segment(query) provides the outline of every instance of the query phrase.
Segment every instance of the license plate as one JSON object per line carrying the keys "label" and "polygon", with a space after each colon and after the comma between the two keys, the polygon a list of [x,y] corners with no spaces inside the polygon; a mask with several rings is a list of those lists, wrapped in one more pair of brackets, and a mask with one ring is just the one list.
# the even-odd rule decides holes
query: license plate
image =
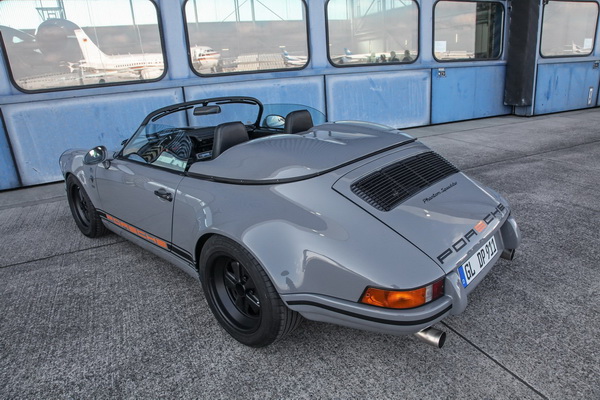
{"label": "license plate", "polygon": [[458,269],[462,284],[466,288],[469,284],[489,263],[498,251],[494,236],[489,240],[472,256],[462,265]]}

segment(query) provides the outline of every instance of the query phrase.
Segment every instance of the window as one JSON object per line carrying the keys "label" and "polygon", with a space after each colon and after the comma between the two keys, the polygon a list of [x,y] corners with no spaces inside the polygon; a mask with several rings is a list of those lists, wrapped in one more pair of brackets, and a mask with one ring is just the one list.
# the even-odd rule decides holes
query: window
{"label": "window", "polygon": [[541,50],[541,56],[548,57],[585,56],[592,54],[596,29],[596,23],[598,16],[598,4],[594,2],[551,1],[544,6],[542,27]]}
{"label": "window", "polygon": [[501,55],[502,51],[504,16],[504,8],[500,3],[490,2],[442,1],[435,4],[434,13],[434,58],[439,61],[486,60],[498,59]]}
{"label": "window", "polygon": [[23,91],[32,91],[79,87],[102,84],[134,82],[160,79],[164,75],[165,67],[156,6],[149,0],[1,0],[0,5],[0,30],[5,51],[14,83]]}
{"label": "window", "polygon": [[301,0],[188,0],[185,5],[185,16],[188,35],[190,62],[195,71],[201,75],[303,68],[308,62],[308,40],[305,3]]}
{"label": "window", "polygon": [[419,23],[419,11],[417,2],[410,0],[356,0],[350,2],[346,0],[330,0],[327,5],[328,37],[328,53],[331,63],[336,66],[347,66],[371,64],[396,63],[407,63],[415,61],[418,57],[419,45],[418,31]]}

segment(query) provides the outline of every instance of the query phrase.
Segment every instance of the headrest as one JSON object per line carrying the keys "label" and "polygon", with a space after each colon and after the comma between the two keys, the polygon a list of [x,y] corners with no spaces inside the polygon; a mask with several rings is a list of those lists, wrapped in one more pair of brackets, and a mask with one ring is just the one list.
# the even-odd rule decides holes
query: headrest
{"label": "headrest", "polygon": [[212,156],[213,159],[228,149],[240,143],[248,141],[249,139],[248,133],[244,124],[240,122],[230,122],[219,125],[215,128]]}
{"label": "headrest", "polygon": [[284,134],[292,134],[306,131],[314,126],[312,118],[310,112],[306,110],[299,110],[288,113],[285,120]]}

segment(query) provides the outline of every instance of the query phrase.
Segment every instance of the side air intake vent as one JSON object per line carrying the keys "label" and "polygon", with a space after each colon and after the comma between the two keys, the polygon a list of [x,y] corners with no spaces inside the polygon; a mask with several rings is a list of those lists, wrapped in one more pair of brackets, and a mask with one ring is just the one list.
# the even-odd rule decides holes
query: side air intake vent
{"label": "side air intake vent", "polygon": [[456,167],[435,152],[425,152],[388,166],[361,179],[352,184],[351,189],[356,195],[374,207],[382,211],[389,211],[401,202],[433,184],[459,171]]}

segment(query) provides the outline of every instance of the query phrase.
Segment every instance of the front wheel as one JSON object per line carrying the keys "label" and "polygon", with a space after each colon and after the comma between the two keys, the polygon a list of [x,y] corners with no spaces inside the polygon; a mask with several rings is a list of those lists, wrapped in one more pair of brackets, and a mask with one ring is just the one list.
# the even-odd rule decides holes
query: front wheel
{"label": "front wheel", "polygon": [[281,338],[295,329],[301,321],[301,316],[287,307],[280,298],[269,278],[256,259],[248,252],[232,240],[219,236],[213,236],[206,243],[200,257],[200,271],[204,291],[208,303],[217,320],[230,335],[243,344],[254,347],[266,346]]}
{"label": "front wheel", "polygon": [[66,182],[67,190],[67,198],[74,219],[81,232],[86,236],[93,238],[102,236],[109,232],[103,224],[99,215],[92,202],[79,181],[75,176],[69,175]]}

